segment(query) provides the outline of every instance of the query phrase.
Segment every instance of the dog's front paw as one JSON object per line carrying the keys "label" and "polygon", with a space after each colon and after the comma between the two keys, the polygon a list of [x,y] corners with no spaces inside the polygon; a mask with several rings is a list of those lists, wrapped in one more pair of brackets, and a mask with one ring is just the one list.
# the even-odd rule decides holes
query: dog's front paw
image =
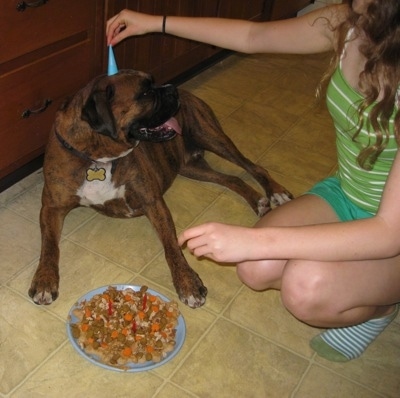
{"label": "dog's front paw", "polygon": [[192,308],[197,308],[203,305],[204,305],[208,291],[206,287],[202,286],[197,293],[198,294],[183,295],[179,294],[179,299],[185,304]]}
{"label": "dog's front paw", "polygon": [[29,296],[33,299],[34,303],[40,305],[48,305],[57,299],[58,295],[58,282],[49,280],[37,280],[35,276],[32,282],[31,286],[28,292]]}
{"label": "dog's front paw", "polygon": [[196,274],[192,269],[190,273],[175,279],[174,284],[176,288],[177,293],[179,297],[180,301],[192,308],[197,308],[204,305],[208,291],[201,280],[197,273]]}

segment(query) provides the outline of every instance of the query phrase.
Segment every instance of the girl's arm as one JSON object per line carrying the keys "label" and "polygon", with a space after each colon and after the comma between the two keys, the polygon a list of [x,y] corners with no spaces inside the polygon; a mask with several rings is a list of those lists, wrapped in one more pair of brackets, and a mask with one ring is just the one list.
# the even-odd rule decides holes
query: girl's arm
{"label": "girl's arm", "polygon": [[184,231],[179,237],[179,242],[182,246],[186,242],[189,249],[197,256],[205,256],[221,262],[239,262],[247,260],[274,259],[303,259],[319,261],[356,261],[388,258],[400,255],[400,154],[397,155],[385,187],[380,207],[377,215],[371,218],[353,221],[308,226],[288,227],[248,228],[215,223],[202,224]]}
{"label": "girl's arm", "polygon": [[[313,53],[327,51],[333,49],[333,28],[347,16],[348,6],[338,5],[322,8],[298,18],[294,18],[286,20],[269,22],[255,22],[233,19],[180,17],[168,16],[165,25],[165,30],[168,34],[214,45],[223,48],[245,53]],[[107,22],[107,43],[113,45],[130,36],[162,31],[163,23],[163,17],[143,14],[127,10],[123,10]]]}

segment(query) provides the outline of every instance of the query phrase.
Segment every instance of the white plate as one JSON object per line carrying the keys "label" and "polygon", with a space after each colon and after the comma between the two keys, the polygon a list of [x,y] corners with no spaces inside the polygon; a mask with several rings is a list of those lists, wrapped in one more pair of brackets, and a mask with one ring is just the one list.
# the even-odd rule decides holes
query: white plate
{"label": "white plate", "polygon": [[[77,317],[73,314],[74,309],[79,308],[80,303],[85,300],[89,301],[94,295],[103,293],[110,286],[112,286],[119,290],[130,289],[136,291],[140,291],[140,286],[130,285],[107,285],[88,292],[78,300],[69,311],[67,325],[67,334],[72,345],[79,354],[87,360],[100,367],[114,371],[129,372],[138,372],[150,370],[165,364],[167,362],[174,358],[180,350],[184,342],[186,334],[186,328],[184,319],[181,314],[178,318],[178,324],[176,330],[176,345],[172,352],[167,353],[166,357],[159,362],[146,361],[145,363],[133,363],[133,362],[125,364],[123,368],[116,367],[102,363],[96,355],[86,353],[79,345],[76,340],[72,335],[70,324],[78,323],[79,321]],[[160,293],[148,288],[147,292],[153,295],[159,296],[163,301],[167,302],[172,301]]]}

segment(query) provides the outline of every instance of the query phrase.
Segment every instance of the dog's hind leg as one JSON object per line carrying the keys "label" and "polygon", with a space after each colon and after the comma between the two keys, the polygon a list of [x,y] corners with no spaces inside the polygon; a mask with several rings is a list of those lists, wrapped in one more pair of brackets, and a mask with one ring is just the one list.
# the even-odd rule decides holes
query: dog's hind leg
{"label": "dog's hind leg", "polygon": [[[291,199],[292,195],[281,185],[274,180],[265,169],[260,166],[255,164],[245,157],[238,149],[233,142],[224,132],[218,120],[210,107],[204,101],[185,91],[180,91],[180,95],[182,99],[182,104],[180,112],[180,122],[183,128],[183,137],[188,152],[192,154],[192,158],[197,159],[201,157],[200,151],[210,151],[247,171],[261,186],[264,190],[270,202],[275,205],[281,204]],[[203,167],[203,165],[197,163],[197,167]]]}
{"label": "dog's hind leg", "polygon": [[260,195],[258,192],[238,177],[225,174],[212,169],[207,162],[201,155],[197,157],[193,157],[183,166],[179,172],[180,175],[193,179],[206,182],[210,182],[224,186],[240,195],[246,200],[257,215],[261,216],[271,210],[269,199]]}
{"label": "dog's hind leg", "polygon": [[[260,185],[264,190],[270,204],[275,206],[283,204],[293,198],[292,194],[272,178],[264,168],[252,162],[241,153],[230,139],[222,130],[217,124],[213,127],[212,140],[202,143],[205,149],[242,168],[248,172]],[[195,163],[199,161],[200,157],[194,157],[191,159],[196,159]],[[205,166],[201,165],[199,166],[202,168]]]}

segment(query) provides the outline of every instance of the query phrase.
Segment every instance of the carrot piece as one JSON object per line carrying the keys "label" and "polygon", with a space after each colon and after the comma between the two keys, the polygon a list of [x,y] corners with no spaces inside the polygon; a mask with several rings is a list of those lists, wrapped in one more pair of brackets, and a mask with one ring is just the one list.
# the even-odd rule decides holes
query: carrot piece
{"label": "carrot piece", "polygon": [[150,353],[154,351],[154,347],[150,345],[149,345],[147,346],[146,347],[146,352]]}
{"label": "carrot piece", "polygon": [[155,305],[152,306],[152,311],[156,313],[159,311],[159,307]]}
{"label": "carrot piece", "polygon": [[166,311],[166,316],[169,317],[173,317],[174,316],[174,312],[172,311]]}
{"label": "carrot piece", "polygon": [[121,333],[126,336],[127,336],[129,332],[127,328],[123,328],[125,329],[122,329]]}
{"label": "carrot piece", "polygon": [[122,351],[122,355],[126,357],[128,357],[132,355],[132,349],[129,347],[125,347]]}
{"label": "carrot piece", "polygon": [[89,307],[85,307],[85,317],[87,318],[91,317],[91,311]]}
{"label": "carrot piece", "polygon": [[153,295],[148,294],[150,295],[148,295],[149,301],[154,302],[157,300],[157,297]]}
{"label": "carrot piece", "polygon": [[81,325],[81,330],[84,332],[88,331],[89,327],[89,324],[85,324],[85,323]]}
{"label": "carrot piece", "polygon": [[90,345],[91,344],[94,342],[94,338],[91,337],[87,339],[87,341]]}
{"label": "carrot piece", "polygon": [[124,320],[128,321],[128,322],[132,321],[133,317],[133,314],[128,312],[128,314],[127,312],[124,316]]}
{"label": "carrot piece", "polygon": [[140,335],[135,335],[135,340],[138,341],[142,339],[142,336]]}
{"label": "carrot piece", "polygon": [[151,330],[154,332],[158,331],[160,328],[160,324],[158,323],[153,323],[151,326]]}
{"label": "carrot piece", "polygon": [[142,311],[138,311],[138,315],[140,319],[144,319],[145,315],[146,314]]}
{"label": "carrot piece", "polygon": [[111,338],[115,339],[116,338],[118,337],[119,333],[117,330],[113,330],[111,333]]}
{"label": "carrot piece", "polygon": [[128,302],[131,301],[132,301],[132,299],[131,295],[126,294],[125,296],[124,294],[124,300]]}
{"label": "carrot piece", "polygon": [[102,343],[100,344],[103,349],[104,349],[108,348],[108,344],[104,342],[100,342]]}

